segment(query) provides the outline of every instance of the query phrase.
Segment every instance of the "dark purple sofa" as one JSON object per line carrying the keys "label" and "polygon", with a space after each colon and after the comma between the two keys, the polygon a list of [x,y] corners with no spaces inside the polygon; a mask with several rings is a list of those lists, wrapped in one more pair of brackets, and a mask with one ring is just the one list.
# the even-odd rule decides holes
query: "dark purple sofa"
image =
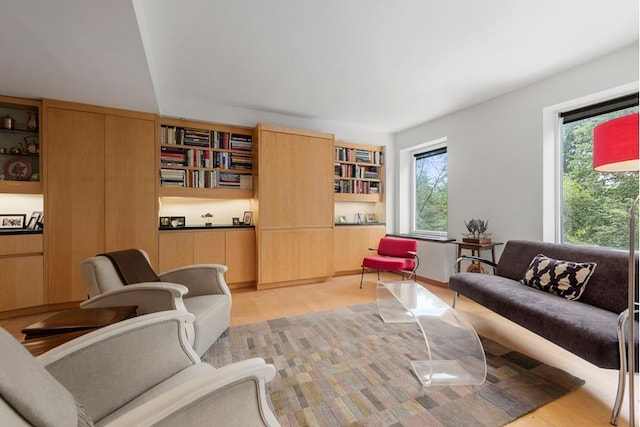
{"label": "dark purple sofa", "polygon": [[[620,369],[619,342],[616,325],[619,315],[628,307],[628,252],[600,248],[520,240],[507,241],[494,274],[456,273],[449,278],[449,288],[459,294],[469,298],[601,368]],[[579,299],[572,301],[519,283],[536,254],[542,254],[555,259],[578,262],[596,262],[597,266]],[[618,415],[614,408],[613,423]],[[639,327],[636,319],[636,334]]]}

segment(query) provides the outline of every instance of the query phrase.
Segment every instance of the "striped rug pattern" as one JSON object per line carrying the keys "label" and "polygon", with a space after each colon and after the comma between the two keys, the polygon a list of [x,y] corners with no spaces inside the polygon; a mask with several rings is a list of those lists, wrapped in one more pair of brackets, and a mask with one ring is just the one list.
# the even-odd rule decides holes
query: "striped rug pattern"
{"label": "striped rug pattern", "polygon": [[585,381],[482,337],[488,364],[487,380],[480,386],[423,387],[411,371],[409,360],[427,358],[424,340],[416,324],[384,324],[377,313],[376,304],[364,304],[333,310],[232,327],[204,355],[203,360],[218,366],[253,357],[261,357],[276,367],[277,375],[267,386],[271,405],[282,426],[449,426],[454,427],[501,426],[529,412],[580,387]]}

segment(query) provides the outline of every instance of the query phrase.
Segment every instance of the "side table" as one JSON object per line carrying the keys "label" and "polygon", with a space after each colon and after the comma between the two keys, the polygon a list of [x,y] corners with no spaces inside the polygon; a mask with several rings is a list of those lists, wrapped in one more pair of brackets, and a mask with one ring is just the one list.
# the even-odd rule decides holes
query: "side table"
{"label": "side table", "polygon": [[[457,258],[460,258],[462,255],[462,250],[467,250],[471,251],[471,255],[474,256],[481,257],[481,251],[491,251],[491,261],[495,263],[495,247],[504,244],[501,242],[477,243],[461,242],[454,242],[457,246]],[[467,270],[469,272],[484,272],[483,267],[478,263],[472,263]],[[459,264],[458,269],[459,271]]]}
{"label": "side table", "polygon": [[22,329],[22,333],[26,335],[23,344],[34,356],[41,354],[48,350],[77,337],[102,327],[128,319],[136,316],[137,306],[124,306],[120,307],[113,307],[82,309],[75,309],[63,311],[39,322],[30,325]]}

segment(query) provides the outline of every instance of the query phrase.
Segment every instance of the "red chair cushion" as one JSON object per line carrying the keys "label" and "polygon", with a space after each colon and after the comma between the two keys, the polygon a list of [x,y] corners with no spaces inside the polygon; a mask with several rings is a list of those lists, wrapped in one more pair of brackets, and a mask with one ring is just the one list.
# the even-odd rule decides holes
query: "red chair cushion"
{"label": "red chair cushion", "polygon": [[362,267],[386,271],[392,271],[413,270],[415,263],[414,259],[388,257],[376,255],[377,256],[368,256],[363,259]]}

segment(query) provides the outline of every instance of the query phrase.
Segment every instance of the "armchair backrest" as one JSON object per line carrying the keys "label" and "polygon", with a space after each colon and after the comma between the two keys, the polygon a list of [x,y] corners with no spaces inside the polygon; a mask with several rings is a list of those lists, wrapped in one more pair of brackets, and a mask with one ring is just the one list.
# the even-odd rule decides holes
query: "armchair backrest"
{"label": "armchair backrest", "polygon": [[382,237],[379,243],[378,250],[378,255],[402,258],[415,258],[415,256],[407,252],[417,252],[418,244],[416,240],[410,239],[387,237]]}
{"label": "armchair backrest", "polygon": [[[121,288],[125,285],[119,275],[111,260],[104,256],[99,255],[85,259],[81,264],[81,270],[83,279],[90,297],[94,297],[105,292]],[[149,261],[148,255],[143,249],[138,249],[143,255]]]}

